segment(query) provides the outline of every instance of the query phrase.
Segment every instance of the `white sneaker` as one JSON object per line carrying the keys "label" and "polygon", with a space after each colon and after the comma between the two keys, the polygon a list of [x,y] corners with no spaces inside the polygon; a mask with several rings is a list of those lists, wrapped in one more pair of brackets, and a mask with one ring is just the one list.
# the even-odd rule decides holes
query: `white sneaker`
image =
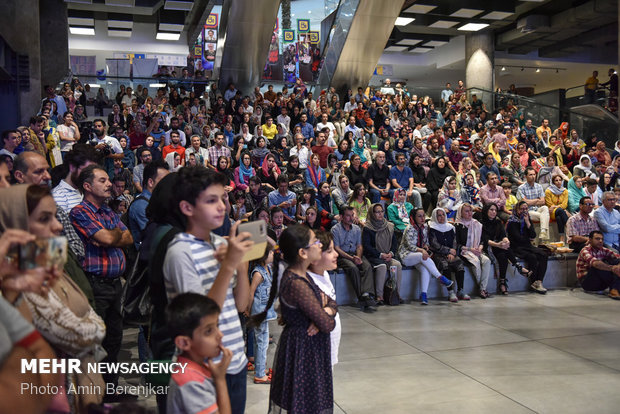
{"label": "white sneaker", "polygon": [[456,294],[452,289],[449,293],[449,298],[450,302],[456,303],[458,302],[458,298]]}

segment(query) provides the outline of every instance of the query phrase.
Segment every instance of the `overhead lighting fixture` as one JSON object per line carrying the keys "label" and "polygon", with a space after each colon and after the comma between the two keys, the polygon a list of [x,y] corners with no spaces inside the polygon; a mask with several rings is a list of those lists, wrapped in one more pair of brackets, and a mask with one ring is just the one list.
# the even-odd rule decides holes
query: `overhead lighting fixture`
{"label": "overhead lighting fixture", "polygon": [[166,0],[164,5],[164,9],[169,10],[174,10],[191,11],[192,8],[194,4],[193,1],[170,0]]}
{"label": "overhead lighting fixture", "polygon": [[448,43],[447,41],[433,40],[425,43],[421,46],[430,47],[437,47],[442,46]]}
{"label": "overhead lighting fixture", "polygon": [[173,23],[159,23],[159,30],[167,32],[180,32],[183,30],[184,26],[183,24]]}
{"label": "overhead lighting fixture", "polygon": [[397,17],[394,24],[397,26],[405,26],[409,24],[415,20],[415,18],[403,17]]}
{"label": "overhead lighting fixture", "polygon": [[432,48],[422,47],[417,47],[412,49],[408,52],[413,53],[426,53],[432,51],[430,50],[434,50]]}
{"label": "overhead lighting fixture", "polygon": [[96,83],[88,83],[88,85],[92,88],[97,88],[101,87],[101,85]]}
{"label": "overhead lighting fixture", "polygon": [[489,24],[485,23],[468,23],[463,26],[458,28],[457,30],[462,31],[478,31],[483,29],[489,26]]}
{"label": "overhead lighting fixture", "polygon": [[438,20],[432,24],[431,23],[428,27],[436,28],[445,29],[451,28],[460,23],[456,21],[440,20]]}
{"label": "overhead lighting fixture", "polygon": [[502,20],[514,14],[515,13],[507,12],[497,11],[493,11],[489,13],[480,17],[481,19],[498,20]]}
{"label": "overhead lighting fixture", "polygon": [[401,52],[408,49],[406,46],[390,46],[386,48],[385,47],[384,51],[389,52]]}
{"label": "overhead lighting fixture", "polygon": [[178,41],[180,37],[180,33],[172,33],[162,32],[158,32],[156,36],[157,41],[158,40],[163,40]]}
{"label": "overhead lighting fixture", "polygon": [[537,68],[535,72],[538,73],[540,72],[540,68]]}
{"label": "overhead lighting fixture", "polygon": [[403,39],[395,43],[398,45],[401,45],[412,46],[416,45],[421,42],[423,41],[419,39]]}
{"label": "overhead lighting fixture", "polygon": [[132,35],[132,30],[130,29],[110,28],[108,30],[108,36],[113,37],[119,37],[130,38]]}
{"label": "overhead lighting fixture", "polygon": [[501,71],[506,71],[506,67],[504,65],[501,69]]}
{"label": "overhead lighting fixture", "polygon": [[437,7],[436,5],[415,4],[405,10],[406,13],[425,14],[431,11]]}
{"label": "overhead lighting fixture", "polygon": [[70,27],[70,33],[74,35],[88,35],[93,36],[95,35],[95,31],[93,27]]}
{"label": "overhead lighting fixture", "polygon": [[149,87],[153,88],[157,88],[166,87],[166,84],[158,83],[152,83],[154,84],[149,84]]}
{"label": "overhead lighting fixture", "polygon": [[471,18],[479,14],[484,12],[484,10],[476,9],[462,8],[451,14],[449,15],[452,17],[467,18]]}
{"label": "overhead lighting fixture", "polygon": [[68,19],[68,23],[69,25],[82,26],[89,26],[94,27],[94,18],[74,17],[69,16]]}
{"label": "overhead lighting fixture", "polygon": [[105,0],[105,5],[108,6],[131,7],[135,7],[135,0]]}

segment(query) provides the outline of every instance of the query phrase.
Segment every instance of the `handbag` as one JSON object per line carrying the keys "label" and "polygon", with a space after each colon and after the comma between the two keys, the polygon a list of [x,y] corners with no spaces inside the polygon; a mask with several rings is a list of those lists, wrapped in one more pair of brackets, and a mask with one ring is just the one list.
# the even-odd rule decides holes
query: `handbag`
{"label": "handbag", "polygon": [[395,271],[393,268],[395,266],[390,266],[390,275],[386,280],[384,286],[384,295],[383,297],[385,305],[396,306],[400,304],[400,297],[397,284],[396,279],[394,275]]}

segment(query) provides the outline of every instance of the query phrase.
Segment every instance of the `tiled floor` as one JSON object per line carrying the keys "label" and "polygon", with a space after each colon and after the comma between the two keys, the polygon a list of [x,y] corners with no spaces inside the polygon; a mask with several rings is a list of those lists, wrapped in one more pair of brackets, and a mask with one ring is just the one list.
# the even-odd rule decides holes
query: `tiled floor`
{"label": "tiled floor", "polygon": [[[431,301],[430,306],[422,307],[416,302],[395,307],[383,307],[372,313],[362,313],[357,308],[344,306],[340,308],[343,332],[339,353],[340,359],[334,370],[335,413],[502,413],[620,413],[620,304],[604,296],[587,294],[578,290],[555,290],[544,296],[525,293],[455,304],[444,301]],[[246,413],[267,413],[269,386],[254,384],[249,374]],[[269,363],[275,350],[274,345],[269,348]],[[279,327],[272,325],[277,343]]]}

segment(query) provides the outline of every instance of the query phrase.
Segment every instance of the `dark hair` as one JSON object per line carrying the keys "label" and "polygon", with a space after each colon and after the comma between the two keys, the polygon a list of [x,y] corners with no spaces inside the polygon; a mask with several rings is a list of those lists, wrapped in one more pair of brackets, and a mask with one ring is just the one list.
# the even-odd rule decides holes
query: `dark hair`
{"label": "dark hair", "polygon": [[104,127],[106,126],[106,122],[102,119],[98,118],[92,121],[93,124],[97,122],[101,122]]}
{"label": "dark hair", "polygon": [[315,235],[318,240],[322,243],[322,252],[328,251],[330,243],[333,241],[333,236],[331,232],[329,231],[317,230],[319,231],[315,231]]}
{"label": "dark hair", "polygon": [[289,182],[288,177],[286,174],[282,174],[278,176],[277,181],[277,185],[278,185],[282,183],[287,183]]}
{"label": "dark hair", "polygon": [[[320,217],[318,213],[318,208],[313,205],[310,205],[306,210],[306,219],[303,223],[303,225],[305,225],[310,228],[314,230],[318,230],[321,229],[321,221]],[[308,223],[307,218],[307,212],[310,210],[314,210],[316,214],[315,222],[311,225]]]}
{"label": "dark hair", "polygon": [[36,124],[40,122],[45,122],[47,119],[45,117],[41,116],[34,116],[30,118],[30,125],[32,125]]}
{"label": "dark hair", "polygon": [[141,160],[142,154],[146,151],[147,151],[153,155],[151,149],[145,146],[140,148],[137,151],[137,155],[141,164]]}
{"label": "dark hair", "polygon": [[598,234],[602,236],[603,236],[603,233],[601,231],[597,230],[594,230],[590,232],[588,236],[589,236],[590,240],[591,239],[595,236],[594,235]]}
{"label": "dark hair", "polygon": [[180,335],[192,337],[194,331],[200,324],[201,319],[206,316],[214,315],[220,313],[220,308],[214,300],[204,295],[195,293],[184,293],[177,296],[171,301],[166,310],[166,322],[169,333],[173,339]]}
{"label": "dark hair", "polygon": [[261,185],[262,183],[261,178],[255,175],[251,177],[250,176],[249,183],[251,183]]}
{"label": "dark hair", "polygon": [[95,170],[100,170],[105,171],[102,167],[96,164],[91,164],[82,170],[79,175],[78,180],[78,187],[81,192],[84,193],[84,183],[88,182],[89,184],[93,183],[95,173]]}
{"label": "dark hair", "polygon": [[494,175],[497,176],[497,174],[496,173],[492,171],[488,171],[486,175],[486,179],[488,180],[490,176]]}
{"label": "dark hair", "polygon": [[285,261],[289,266],[298,263],[299,259],[299,250],[307,247],[311,237],[311,229],[306,226],[295,224],[285,229],[282,233],[279,240],[280,254],[275,254],[273,266],[274,271],[273,280],[268,301],[264,311],[250,318],[249,325],[254,327],[260,325],[265,319],[267,314],[267,310],[271,308],[278,292],[279,266],[281,259]]}
{"label": "dark hair", "polygon": [[95,163],[99,161],[99,157],[96,151],[92,146],[85,144],[75,144],[69,152],[65,156],[63,164],[77,168],[83,165],[89,161]]}
{"label": "dark hair", "polygon": [[220,185],[225,186],[229,184],[228,179],[221,173],[202,166],[183,167],[179,172],[179,180],[178,184],[174,189],[174,196],[177,202],[186,201],[194,205],[200,192],[213,185]]}
{"label": "dark hair", "polygon": [[487,220],[488,218],[488,211],[489,211],[491,207],[495,207],[499,212],[499,210],[498,206],[494,203],[490,203],[484,205],[481,212],[482,218],[483,220]]}
{"label": "dark hair", "polygon": [[505,182],[501,184],[501,187],[504,188],[511,189],[513,186],[511,182]]}
{"label": "dark hair", "polygon": [[143,172],[143,176],[142,187],[145,189],[149,179],[154,179],[157,175],[159,169],[163,169],[168,170],[170,166],[164,160],[160,159],[152,162],[146,165]]}
{"label": "dark hair", "polygon": [[275,214],[279,212],[283,212],[282,208],[278,207],[279,206],[274,206],[269,210],[270,218],[271,220]]}
{"label": "dark hair", "polygon": [[51,196],[51,190],[47,187],[42,186],[38,185],[29,185],[26,192],[27,209],[29,215],[34,211],[42,199],[47,196]]}
{"label": "dark hair", "polygon": [[352,206],[348,205],[346,205],[341,208],[342,212],[342,216],[343,215],[348,211],[353,211],[355,210]]}
{"label": "dark hair", "polygon": [[586,199],[587,200],[591,200],[591,197],[587,196],[583,196],[585,197],[581,197],[579,201],[579,205],[581,205],[585,204]]}
{"label": "dark hair", "polygon": [[410,210],[409,215],[410,218],[414,218],[416,215],[418,211],[422,210],[424,213],[424,209],[422,208],[414,208]]}
{"label": "dark hair", "polygon": [[[3,131],[1,136],[3,141],[9,138],[9,134],[13,133],[17,134],[21,136],[21,134],[15,129],[9,129]],[[4,146],[4,145],[5,144],[1,145]]]}

